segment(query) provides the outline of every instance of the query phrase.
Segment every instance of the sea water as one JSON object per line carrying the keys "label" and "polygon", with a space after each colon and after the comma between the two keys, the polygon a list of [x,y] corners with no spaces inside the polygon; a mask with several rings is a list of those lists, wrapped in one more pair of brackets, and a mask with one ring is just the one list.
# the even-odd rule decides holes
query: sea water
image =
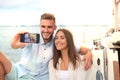
{"label": "sea water", "polygon": [[[11,44],[12,39],[17,32],[22,31],[27,31],[33,33],[31,32],[35,33],[39,33],[40,28],[38,27],[40,26],[0,26],[0,49],[11,61],[15,63],[20,60],[20,58],[22,54],[22,50],[21,48],[19,49],[15,49],[11,48],[10,44]],[[65,28],[69,29],[72,33],[74,38],[75,44],[80,45],[82,44],[80,43],[87,43],[91,42],[95,39],[99,39],[104,37],[105,36],[106,28],[108,27],[104,26],[86,26],[72,25],[70,26],[71,25],[63,27],[59,26],[58,28]],[[92,45],[91,43],[90,45]]]}

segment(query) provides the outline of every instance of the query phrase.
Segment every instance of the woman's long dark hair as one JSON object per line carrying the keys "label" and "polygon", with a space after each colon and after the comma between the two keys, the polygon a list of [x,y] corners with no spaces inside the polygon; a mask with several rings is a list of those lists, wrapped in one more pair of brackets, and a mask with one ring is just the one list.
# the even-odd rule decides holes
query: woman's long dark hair
{"label": "woman's long dark hair", "polygon": [[[67,41],[68,49],[68,56],[70,60],[71,64],[72,63],[74,70],[77,68],[77,63],[80,59],[80,58],[76,51],[73,38],[72,34],[69,30],[65,29],[59,29],[56,33],[56,34],[60,31],[62,31],[64,34]],[[55,41],[54,40],[54,45],[53,52],[54,50],[53,54],[54,52],[53,57],[53,65],[55,69],[58,69],[57,66],[58,63],[59,65],[58,61],[61,56],[61,52],[60,51],[56,49],[55,45]],[[55,34],[55,36],[56,36],[56,35]]]}

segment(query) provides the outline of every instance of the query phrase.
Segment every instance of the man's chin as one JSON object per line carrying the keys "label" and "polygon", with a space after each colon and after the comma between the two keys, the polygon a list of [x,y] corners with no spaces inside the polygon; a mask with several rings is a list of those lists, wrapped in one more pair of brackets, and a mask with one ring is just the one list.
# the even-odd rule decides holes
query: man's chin
{"label": "man's chin", "polygon": [[44,38],[44,40],[48,41],[49,40],[51,39],[49,38]]}

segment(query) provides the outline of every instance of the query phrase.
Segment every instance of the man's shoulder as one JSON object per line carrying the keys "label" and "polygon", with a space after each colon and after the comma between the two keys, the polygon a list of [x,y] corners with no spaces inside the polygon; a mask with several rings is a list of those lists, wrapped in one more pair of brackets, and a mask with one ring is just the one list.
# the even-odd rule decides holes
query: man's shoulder
{"label": "man's shoulder", "polygon": [[49,63],[53,63],[53,59],[52,58],[49,62]]}

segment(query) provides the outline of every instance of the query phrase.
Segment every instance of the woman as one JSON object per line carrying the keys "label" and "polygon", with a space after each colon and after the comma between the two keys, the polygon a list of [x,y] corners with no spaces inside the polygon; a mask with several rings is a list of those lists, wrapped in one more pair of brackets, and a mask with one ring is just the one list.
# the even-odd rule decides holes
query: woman
{"label": "woman", "polygon": [[80,55],[76,53],[75,45],[74,44],[73,37],[71,33],[71,32],[66,29],[59,29],[56,33],[54,43],[54,51],[53,58],[49,63],[49,76],[50,80],[87,80],[86,76],[87,71],[84,70],[84,62],[81,60],[82,56],[80,56]]}

